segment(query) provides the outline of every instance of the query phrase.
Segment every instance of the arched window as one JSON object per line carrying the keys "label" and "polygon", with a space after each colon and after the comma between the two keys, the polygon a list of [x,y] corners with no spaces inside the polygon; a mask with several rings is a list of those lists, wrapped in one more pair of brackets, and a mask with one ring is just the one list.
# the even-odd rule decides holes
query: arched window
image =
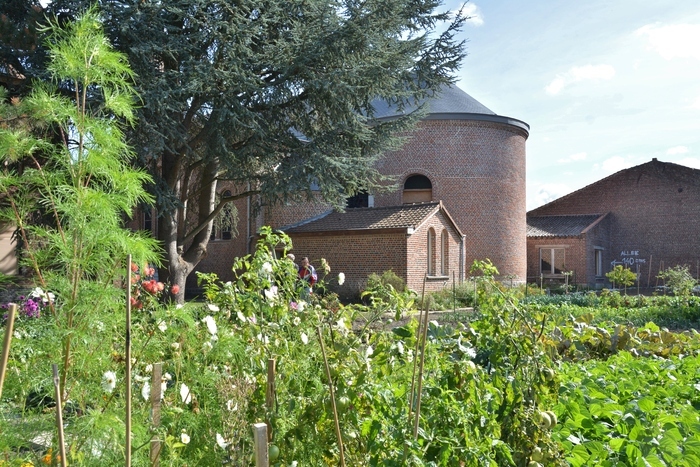
{"label": "arched window", "polygon": [[[210,240],[231,240],[233,236],[233,230],[236,226],[237,214],[235,206],[231,203],[227,203],[214,220],[210,237]],[[219,202],[223,199],[231,196],[231,190],[226,190],[217,195],[217,202]]]}
{"label": "arched window", "polygon": [[441,273],[444,277],[449,275],[449,235],[446,229],[443,229],[441,236]]}
{"label": "arched window", "polygon": [[431,276],[435,275],[435,232],[433,228],[428,229],[427,242],[427,275]]}
{"label": "arched window", "polygon": [[403,189],[403,204],[408,204],[422,202],[428,202],[432,201],[432,184],[428,177],[421,175],[412,175],[406,179]]}

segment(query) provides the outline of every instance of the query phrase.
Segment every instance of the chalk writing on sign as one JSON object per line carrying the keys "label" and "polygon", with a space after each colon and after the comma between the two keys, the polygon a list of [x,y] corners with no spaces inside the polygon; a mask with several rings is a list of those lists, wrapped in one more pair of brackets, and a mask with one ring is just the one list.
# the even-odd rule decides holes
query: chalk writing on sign
{"label": "chalk writing on sign", "polygon": [[640,257],[639,250],[621,250],[620,255],[621,259],[616,259],[611,262],[611,265],[613,268],[617,265],[622,265],[626,267],[631,267],[636,264],[646,264],[646,258]]}

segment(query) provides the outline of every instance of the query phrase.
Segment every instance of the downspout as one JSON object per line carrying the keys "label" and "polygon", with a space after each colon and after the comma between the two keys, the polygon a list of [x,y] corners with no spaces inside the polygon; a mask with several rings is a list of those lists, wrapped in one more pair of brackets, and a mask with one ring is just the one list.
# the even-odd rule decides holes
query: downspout
{"label": "downspout", "polygon": [[466,267],[465,262],[466,261],[465,256],[465,245],[466,235],[462,235],[460,245],[459,271],[459,276],[460,284],[464,282],[465,278],[465,271]]}

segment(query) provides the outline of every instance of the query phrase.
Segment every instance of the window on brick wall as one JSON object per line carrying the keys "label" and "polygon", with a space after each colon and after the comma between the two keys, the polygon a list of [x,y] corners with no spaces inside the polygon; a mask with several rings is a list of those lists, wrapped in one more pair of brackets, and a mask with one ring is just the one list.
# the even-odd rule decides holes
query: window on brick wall
{"label": "window on brick wall", "polygon": [[604,275],[603,270],[603,248],[595,248],[594,253],[595,275],[597,277],[601,277]]}
{"label": "window on brick wall", "polygon": [[444,277],[449,275],[449,236],[447,230],[443,229],[441,236],[441,273]]}
{"label": "window on brick wall", "polygon": [[[235,206],[228,202],[223,208],[220,213],[214,221],[210,238],[210,240],[231,240],[233,237],[233,229],[235,228],[237,219]],[[222,198],[231,197],[231,190],[226,190],[217,196],[217,203]]]}
{"label": "window on brick wall", "polygon": [[434,229],[430,228],[428,231],[427,240],[427,274],[432,276],[435,275],[435,245],[436,237]]}
{"label": "window on brick wall", "polygon": [[403,204],[407,204],[432,201],[432,184],[428,177],[421,175],[413,175],[408,177],[404,183],[403,192]]}
{"label": "window on brick wall", "polygon": [[565,248],[561,247],[553,247],[549,248],[540,248],[540,262],[541,266],[540,273],[546,276],[559,275],[563,275],[565,268],[565,263],[566,259],[565,254]]}

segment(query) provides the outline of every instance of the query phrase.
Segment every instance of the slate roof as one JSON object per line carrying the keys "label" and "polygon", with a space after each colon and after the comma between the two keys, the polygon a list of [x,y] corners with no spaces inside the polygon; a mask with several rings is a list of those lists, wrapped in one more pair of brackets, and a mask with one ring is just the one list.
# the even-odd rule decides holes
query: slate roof
{"label": "slate roof", "polygon": [[452,85],[442,89],[440,93],[434,97],[428,98],[414,105],[410,105],[405,108],[403,112],[399,113],[393,105],[383,100],[378,99],[373,102],[375,110],[375,118],[380,119],[410,113],[427,101],[429,115],[438,114],[475,114],[496,115],[496,114],[471,96],[456,86]]}
{"label": "slate roof", "polygon": [[591,215],[566,215],[544,216],[527,216],[527,237],[568,237],[581,235],[590,226],[603,216],[596,214]]}
{"label": "slate roof", "polygon": [[416,228],[429,216],[438,210],[443,209],[440,202],[428,202],[386,207],[349,209],[345,212],[330,211],[322,215],[303,222],[279,229],[289,234],[307,232],[351,231],[370,230]]}

